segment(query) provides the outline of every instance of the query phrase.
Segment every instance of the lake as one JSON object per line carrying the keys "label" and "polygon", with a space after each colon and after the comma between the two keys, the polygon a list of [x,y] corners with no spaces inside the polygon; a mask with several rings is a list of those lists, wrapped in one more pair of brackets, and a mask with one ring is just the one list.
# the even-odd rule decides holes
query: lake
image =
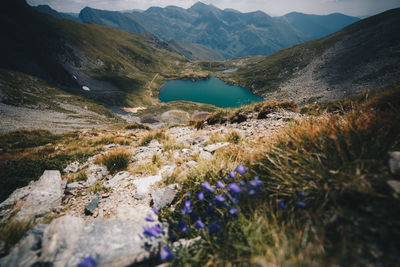
{"label": "lake", "polygon": [[160,92],[159,97],[162,102],[167,102],[181,100],[211,104],[221,108],[236,107],[262,101],[263,99],[253,94],[249,91],[241,87],[237,86],[229,85],[218,79],[218,78],[213,77],[207,80],[195,81],[177,80],[167,81],[163,86]]}

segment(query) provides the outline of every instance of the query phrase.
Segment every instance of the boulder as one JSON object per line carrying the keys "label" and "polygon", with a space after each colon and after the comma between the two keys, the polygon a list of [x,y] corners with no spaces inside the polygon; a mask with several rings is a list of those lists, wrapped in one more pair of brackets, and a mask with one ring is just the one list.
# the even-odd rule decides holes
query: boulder
{"label": "boulder", "polygon": [[172,184],[168,186],[161,189],[154,190],[152,193],[153,204],[153,208],[154,207],[158,209],[162,208],[168,205],[172,202],[176,195],[178,191],[178,185],[176,184]]}
{"label": "boulder", "polygon": [[8,255],[0,260],[0,266],[72,266],[76,266],[81,262],[83,258],[90,256],[96,260],[96,266],[125,266],[134,264],[138,264],[153,257],[158,257],[158,248],[164,239],[163,235],[157,238],[142,238],[139,236],[143,234],[143,227],[150,224],[144,221],[98,220],[87,222],[80,218],[68,215],[52,220],[51,224],[45,226],[41,225],[35,226],[11,251]]}
{"label": "boulder", "polygon": [[75,182],[67,184],[66,188],[69,190],[73,190],[76,189],[83,187],[79,182]]}
{"label": "boulder", "polygon": [[65,188],[65,183],[61,179],[61,175],[59,171],[46,170],[38,181],[30,183],[28,186],[18,189],[11,194],[10,197],[0,204],[0,218],[8,218],[14,211],[14,207],[20,207],[16,217],[18,220],[22,220],[45,215],[49,213],[60,204]]}
{"label": "boulder", "polygon": [[389,180],[388,182],[387,180],[387,184],[395,191],[395,193],[399,194],[400,192],[400,181],[393,180]]}
{"label": "boulder", "polygon": [[203,159],[208,160],[212,160],[213,158],[213,156],[210,152],[206,151],[201,151],[199,155],[200,158]]}

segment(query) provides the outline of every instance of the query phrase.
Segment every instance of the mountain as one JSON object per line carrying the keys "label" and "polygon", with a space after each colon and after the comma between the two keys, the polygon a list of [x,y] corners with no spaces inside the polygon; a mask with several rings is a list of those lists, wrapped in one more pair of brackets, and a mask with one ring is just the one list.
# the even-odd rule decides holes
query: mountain
{"label": "mountain", "polygon": [[176,40],[172,40],[168,42],[169,47],[171,51],[176,53],[182,55],[191,60],[201,60],[205,59],[214,60],[224,60],[224,56],[220,53],[206,46],[192,43],[188,43],[181,41]]}
{"label": "mountain", "polygon": [[293,12],[277,18],[285,21],[294,28],[299,31],[307,37],[307,39],[311,40],[323,37],[335,32],[343,28],[348,25],[356,22],[360,20],[359,18],[345,15],[338,13],[331,14],[327,15],[313,15],[300,13],[296,12]]}
{"label": "mountain", "polygon": [[[0,45],[0,69],[20,72],[38,78],[66,91],[84,96],[109,106],[140,105],[152,103],[153,99],[149,95],[149,91],[160,82],[179,71],[187,60],[182,57],[167,50],[168,44],[162,42],[152,35],[147,34],[139,35],[93,24],[82,24],[67,20],[56,19],[49,15],[41,13],[30,7],[22,0],[7,0],[0,12],[0,28],[3,39]],[[86,87],[91,90],[82,90],[82,87]],[[148,84],[152,79],[154,83]]]}
{"label": "mountain", "polygon": [[[164,8],[152,7],[143,12],[123,13],[99,10],[88,8],[83,9],[79,17],[84,23],[96,23],[108,26],[115,27],[137,33],[148,32],[165,41],[176,40],[204,45],[220,53],[227,58],[270,54],[280,49],[300,43],[310,39],[314,39],[340,29],[354,21],[353,17],[337,14],[322,16],[303,15],[304,25],[296,28],[296,20],[290,15],[286,18],[274,18],[260,11],[245,13],[230,9],[221,10],[212,5],[208,5],[198,2],[188,9],[172,6],[168,6]],[[315,23],[311,26],[317,29],[314,31],[308,30],[307,25]],[[333,24],[325,27],[324,23]]]}
{"label": "mountain", "polygon": [[79,18],[79,17],[71,15],[74,13],[67,14],[69,13],[62,13],[55,10],[50,7],[51,6],[45,5],[39,5],[35,7],[35,9],[41,12],[49,14],[53,16],[54,17],[61,19],[66,19],[77,22],[81,22],[81,20]]}
{"label": "mountain", "polygon": [[347,27],[340,31],[322,39],[312,41],[282,50],[266,57],[249,58],[230,62],[230,64],[240,68],[237,72],[221,74],[226,80],[232,83],[239,84],[268,99],[289,99],[302,103],[337,99],[366,90],[370,88],[381,89],[396,83],[400,82],[400,21],[400,9],[393,9],[375,16],[362,20]]}

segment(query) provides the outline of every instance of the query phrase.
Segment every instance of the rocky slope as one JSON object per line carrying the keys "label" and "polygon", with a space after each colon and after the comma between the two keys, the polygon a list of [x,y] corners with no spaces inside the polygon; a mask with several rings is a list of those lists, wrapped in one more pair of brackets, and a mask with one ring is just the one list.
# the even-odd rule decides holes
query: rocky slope
{"label": "rocky slope", "polygon": [[[250,153],[258,149],[254,145],[258,140],[271,137],[291,120],[300,118],[300,114],[279,109],[258,120],[258,112],[248,113],[247,119],[239,123],[228,123],[224,125],[210,125],[198,130],[188,127],[175,127],[164,130],[162,135],[169,139],[152,139],[143,145],[143,139],[150,135],[146,130],[100,131],[94,137],[93,132],[82,132],[79,139],[96,139],[100,134],[103,138],[112,137],[131,137],[135,142],[130,145],[110,144],[104,146],[102,152],[89,158],[86,162],[74,162],[66,166],[62,176],[59,171],[45,171],[39,180],[15,191],[10,197],[0,204],[0,217],[3,222],[12,217],[19,221],[30,218],[39,223],[23,237],[19,243],[11,249],[7,256],[0,259],[0,264],[6,266],[24,266],[38,264],[53,264],[57,266],[75,266],[85,258],[92,257],[99,266],[124,266],[132,264],[153,265],[159,263],[159,248],[165,243],[167,228],[162,229],[159,238],[149,238],[142,234],[145,228],[159,224],[152,208],[169,207],[180,187],[179,179],[195,169],[201,169],[220,158],[216,155],[238,149]],[[104,166],[98,163],[99,158],[122,150],[131,155],[128,169],[113,174]],[[188,245],[187,241],[181,241],[174,244],[174,252]],[[78,181],[71,179],[84,172],[87,180]],[[226,133],[236,132],[237,139],[228,139]],[[68,144],[56,144],[60,147]],[[51,223],[45,223],[51,217]],[[154,170],[148,168],[154,165]]]}
{"label": "rocky slope", "polygon": [[238,71],[221,75],[228,81],[239,84],[268,99],[287,99],[302,103],[322,102],[327,100],[338,99],[372,88],[377,89],[382,89],[399,82],[400,64],[400,38],[397,33],[400,29],[400,9],[394,9],[363,20],[327,37],[279,51],[267,57],[248,58],[235,60],[231,63],[240,67]]}

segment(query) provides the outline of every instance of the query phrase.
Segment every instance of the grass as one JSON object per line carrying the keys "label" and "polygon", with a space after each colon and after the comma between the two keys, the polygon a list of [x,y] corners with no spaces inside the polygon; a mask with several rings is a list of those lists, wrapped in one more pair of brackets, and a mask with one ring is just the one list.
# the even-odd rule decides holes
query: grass
{"label": "grass", "polygon": [[97,158],[96,162],[100,163],[107,167],[107,169],[111,174],[127,169],[127,168],[129,164],[131,155],[127,152],[124,150],[116,150]]}
{"label": "grass", "polygon": [[156,140],[159,142],[160,142],[167,139],[167,137],[164,130],[156,130],[147,133],[143,136],[139,142],[138,146],[145,146],[149,144],[152,140]]}
{"label": "grass", "polygon": [[2,221],[0,224],[0,240],[5,243],[4,244],[4,250],[0,252],[0,257],[8,254],[8,253],[13,246],[14,245],[19,241],[26,232],[34,226],[34,224],[33,220],[29,220],[19,221],[15,219],[12,218],[6,221]]}
{"label": "grass", "polygon": [[138,129],[149,130],[151,129],[147,126],[139,123],[131,123],[126,126],[125,127],[126,130]]}
{"label": "grass", "polygon": [[103,193],[111,192],[112,190],[113,189],[105,188],[103,184],[104,183],[98,182],[96,183],[90,187],[89,186],[88,191],[92,193],[93,194],[104,192]]}
{"label": "grass", "polygon": [[150,160],[134,165],[134,166],[131,171],[132,173],[136,174],[140,173],[141,174],[149,174],[156,175],[162,164],[162,160],[159,155],[158,156],[155,152]]}
{"label": "grass", "polygon": [[[250,155],[239,151],[219,152],[228,154],[218,156],[216,161],[208,162],[207,166],[200,166],[183,181],[181,193],[177,197],[175,212],[164,211],[162,217],[170,219],[175,222],[181,217],[180,209],[187,190],[194,196],[203,180],[213,184],[233,168],[232,164],[243,162],[250,170],[243,178],[246,182],[256,174],[262,180],[264,192],[255,199],[241,198],[238,217],[224,221],[222,231],[217,235],[211,235],[205,230],[198,230],[180,236],[190,238],[197,234],[202,237],[201,241],[189,250],[184,250],[175,256],[173,266],[198,265],[255,265],[266,266],[270,265],[285,266],[375,265],[379,264],[393,266],[397,264],[400,218],[399,197],[385,184],[388,179],[397,179],[391,175],[387,167],[388,151],[400,150],[400,101],[400,91],[398,87],[377,95],[360,105],[356,105],[342,114],[328,114],[310,119],[294,124],[262,146],[258,153]],[[297,207],[296,203],[300,198],[298,192],[306,194],[304,209]],[[284,201],[286,206],[283,210],[277,205],[278,201]],[[194,197],[193,206],[201,205]]]}

